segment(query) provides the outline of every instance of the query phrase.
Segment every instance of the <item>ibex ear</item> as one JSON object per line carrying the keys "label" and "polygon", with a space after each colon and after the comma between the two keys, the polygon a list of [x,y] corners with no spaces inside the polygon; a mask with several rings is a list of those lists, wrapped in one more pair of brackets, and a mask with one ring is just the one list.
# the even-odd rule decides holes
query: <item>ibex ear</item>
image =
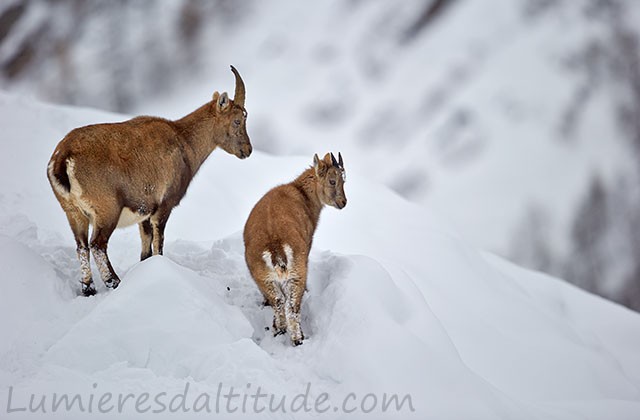
{"label": "ibex ear", "polygon": [[323,161],[320,161],[317,154],[314,154],[314,166],[315,172],[317,177],[322,177],[325,175],[326,171],[326,167]]}
{"label": "ibex ear", "polygon": [[[228,109],[230,104],[227,92],[223,92],[217,99],[216,105],[218,112],[222,112]],[[214,96],[215,98],[215,93]]]}

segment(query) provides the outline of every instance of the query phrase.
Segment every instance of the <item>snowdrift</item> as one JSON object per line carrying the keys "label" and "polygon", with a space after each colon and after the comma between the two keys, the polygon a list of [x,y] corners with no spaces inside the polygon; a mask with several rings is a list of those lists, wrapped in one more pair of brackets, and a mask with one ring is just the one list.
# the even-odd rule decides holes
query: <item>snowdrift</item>
{"label": "snowdrift", "polygon": [[[3,274],[0,297],[0,407],[3,418],[29,418],[52,414],[69,419],[99,415],[98,400],[112,392],[109,415],[130,418],[142,413],[181,417],[234,414],[239,417],[299,418],[458,418],[634,419],[640,411],[640,315],[550,277],[523,269],[465,244],[451,233],[442,217],[409,203],[382,186],[368,181],[368,175],[348,168],[359,156],[346,154],[348,207],[323,211],[310,261],[308,289],[303,302],[302,325],[307,339],[301,347],[291,347],[286,336],[273,337],[270,330],[272,310],[261,306],[262,299],[245,266],[240,231],[252,205],[273,185],[291,180],[310,163],[311,157],[278,158],[260,153],[243,162],[216,150],[202,168],[168,225],[166,255],[138,263],[139,241],[136,228],[116,231],[109,245],[113,263],[123,282],[114,292],[99,285],[98,294],[90,299],[77,296],[79,273],[71,233],[46,181],[45,168],[52,149],[67,131],[79,125],[126,118],[118,115],[39,104],[0,94],[2,190],[0,196],[0,265]],[[63,394],[83,400],[65,411],[65,403],[52,410],[52,400]],[[266,410],[258,414],[251,396],[256,392],[267,394],[257,406]],[[288,401],[275,411],[268,408],[273,397]],[[295,406],[293,399],[302,394],[311,402]],[[238,393],[233,402],[219,397],[230,391]],[[133,395],[118,406],[117,395]],[[395,403],[382,407],[395,394]],[[328,399],[314,407],[323,394]]]}

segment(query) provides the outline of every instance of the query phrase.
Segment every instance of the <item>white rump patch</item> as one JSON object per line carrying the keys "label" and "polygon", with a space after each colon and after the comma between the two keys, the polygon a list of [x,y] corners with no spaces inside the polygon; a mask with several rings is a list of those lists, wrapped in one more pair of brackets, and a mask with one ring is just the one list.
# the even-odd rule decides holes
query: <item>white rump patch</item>
{"label": "white rump patch", "polygon": [[265,262],[266,266],[273,270],[274,267],[273,266],[271,259],[271,254],[269,251],[265,251],[262,253],[262,257]]}
{"label": "white rump patch", "polygon": [[262,257],[265,263],[271,272],[271,278],[279,283],[283,283],[293,276],[294,272],[293,271],[293,251],[290,245],[286,244],[282,247],[287,260],[285,270],[278,266],[274,266],[272,262],[272,255],[270,251],[266,250],[262,253]]}
{"label": "white rump patch", "polygon": [[291,271],[293,267],[293,251],[289,244],[284,244],[283,248],[287,259],[287,271],[291,272]]}
{"label": "white rump patch", "polygon": [[70,193],[78,199],[80,199],[82,195],[83,191],[75,175],[75,162],[72,158],[68,158],[66,162],[67,163],[67,167],[66,171],[69,178],[70,184]]}
{"label": "white rump patch", "polygon": [[53,173],[54,159],[52,159],[49,163],[47,169],[48,177],[53,187],[56,191],[59,194],[64,197],[67,197],[69,193],[60,183]]}
{"label": "white rump patch", "polygon": [[66,162],[67,163],[67,167],[66,171],[69,178],[70,186],[70,197],[73,203],[81,209],[89,218],[92,225],[95,217],[95,213],[93,208],[90,203],[82,198],[83,190],[80,184],[75,175],[75,162],[72,158],[68,158]]}

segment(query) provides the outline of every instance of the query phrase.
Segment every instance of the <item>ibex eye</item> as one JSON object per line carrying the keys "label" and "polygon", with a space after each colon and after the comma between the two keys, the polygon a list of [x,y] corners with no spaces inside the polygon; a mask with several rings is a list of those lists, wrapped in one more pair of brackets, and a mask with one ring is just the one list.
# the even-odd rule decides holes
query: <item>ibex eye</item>
{"label": "ibex eye", "polygon": [[329,180],[329,182],[331,186],[335,186],[336,185],[336,181],[334,180]]}
{"label": "ibex eye", "polygon": [[241,122],[240,120],[234,120],[234,125],[238,126],[242,123]]}

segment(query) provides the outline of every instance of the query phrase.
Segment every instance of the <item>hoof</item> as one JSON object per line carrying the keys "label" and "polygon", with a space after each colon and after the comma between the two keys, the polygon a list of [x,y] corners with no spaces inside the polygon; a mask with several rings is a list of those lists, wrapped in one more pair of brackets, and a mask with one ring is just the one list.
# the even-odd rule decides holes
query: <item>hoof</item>
{"label": "hoof", "polygon": [[278,329],[274,327],[274,329],[273,336],[276,337],[285,333],[286,331],[286,329]]}
{"label": "hoof", "polygon": [[120,279],[116,277],[114,277],[104,282],[107,288],[109,288],[114,289],[118,287],[120,283]]}
{"label": "hoof", "polygon": [[294,346],[298,346],[302,344],[303,344],[303,340],[305,339],[304,335],[301,331],[299,337],[291,337],[292,345]]}
{"label": "hoof", "polygon": [[86,297],[95,295],[96,294],[96,290],[93,284],[94,283],[81,283],[82,285],[82,295]]}

